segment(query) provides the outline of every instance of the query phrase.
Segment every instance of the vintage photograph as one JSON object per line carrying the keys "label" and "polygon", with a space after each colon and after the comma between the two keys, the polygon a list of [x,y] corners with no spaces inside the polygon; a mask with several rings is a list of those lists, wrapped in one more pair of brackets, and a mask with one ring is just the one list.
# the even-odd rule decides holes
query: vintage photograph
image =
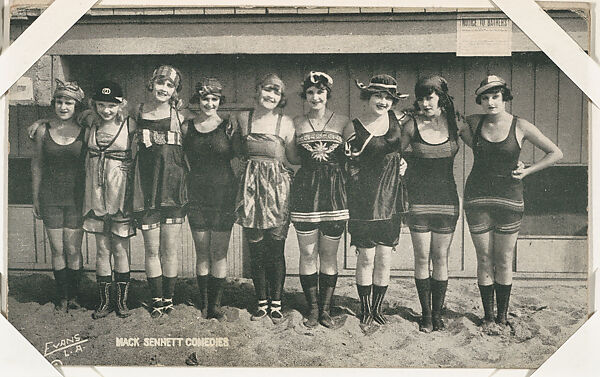
{"label": "vintage photograph", "polygon": [[[10,89],[8,171],[8,319],[49,362],[61,365],[268,367],[521,368],[538,368],[587,320],[588,222],[588,100],[584,94],[507,16],[495,9],[466,9],[299,7],[241,7],[95,8],[88,12]],[[547,9],[548,14],[587,52],[590,46],[588,9]],[[24,6],[11,8],[10,37],[14,41],[41,13],[44,7]]]}

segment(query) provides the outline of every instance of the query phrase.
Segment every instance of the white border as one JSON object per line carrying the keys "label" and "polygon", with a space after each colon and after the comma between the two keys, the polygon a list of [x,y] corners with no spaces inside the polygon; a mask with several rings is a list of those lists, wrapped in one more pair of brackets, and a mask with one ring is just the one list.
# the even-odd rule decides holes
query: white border
{"label": "white border", "polygon": [[[552,356],[535,374],[542,376],[564,375],[591,376],[597,373],[593,363],[600,344],[596,334],[600,333],[600,315],[595,315]],[[343,369],[339,371],[350,377],[368,374],[403,376],[409,375],[414,376],[527,376],[532,372],[528,370],[459,369],[442,370],[436,369],[381,369],[375,370],[353,369]],[[65,376],[121,376],[126,373],[131,376],[161,376],[172,371],[181,376],[196,375],[201,371],[195,368],[65,367],[62,371]],[[240,6],[240,1],[211,1],[204,3],[198,1],[104,0],[97,4],[102,7],[145,6],[151,7],[192,6],[202,7],[210,5],[227,6]],[[379,6],[423,8],[440,7],[463,8],[488,8],[494,6],[492,2],[485,0],[392,1],[387,0]],[[31,346],[21,335],[7,336],[9,323],[4,318],[0,318],[0,362],[3,366],[16,351]],[[600,306],[600,279],[596,278],[600,257],[600,250],[590,237],[591,252],[589,262],[590,290],[590,312],[597,311]],[[545,50],[570,78],[579,77],[566,66],[589,67],[590,62],[563,51],[557,53]],[[48,30],[66,29],[73,25],[57,24],[57,18],[46,18],[46,23],[42,25],[43,33],[34,35],[37,43],[44,40],[49,44],[36,46],[36,50],[46,51],[53,42],[48,42]],[[591,42],[594,60],[598,63],[598,32],[596,24],[600,13],[597,6],[600,0],[587,0],[592,5]],[[28,370],[11,369],[11,376],[41,376],[60,375],[47,368],[31,370],[36,367],[29,360],[19,364]],[[600,187],[600,164],[590,163],[590,209],[595,209],[595,196]],[[288,2],[249,0],[254,6],[325,6],[322,1],[300,1]],[[591,132],[600,126],[600,110],[595,106],[591,106],[590,117],[590,145],[600,145],[600,132]],[[2,250],[0,250],[0,270],[6,275],[7,267],[5,250],[6,246],[6,209],[0,220],[0,228],[3,232]],[[64,20],[78,16],[72,12],[80,12],[73,4],[94,1],[86,0],[56,0],[56,4],[69,2],[69,8],[62,8],[58,14]],[[0,100],[0,122],[4,123],[4,132],[0,133],[0,145],[7,145],[8,121],[5,109],[6,102],[4,95]],[[373,7],[373,2],[361,0],[355,1],[336,1],[328,0],[326,6]],[[546,40],[554,43],[563,37],[552,24],[545,23],[540,27],[547,33]],[[226,369],[229,375],[264,376],[263,369]],[[498,6],[510,6],[516,3],[522,8],[535,6],[531,0],[494,0]],[[597,211],[591,210],[590,215],[590,235],[598,234],[600,221],[596,221]],[[20,75],[13,80],[1,69],[0,88],[9,88]],[[597,68],[597,64],[583,75],[583,86],[593,83],[590,73]],[[6,204],[6,178],[4,174],[0,176],[3,200]],[[581,89],[598,102],[597,91],[590,91],[580,85]],[[14,56],[27,57],[29,49],[25,46]],[[268,373],[295,373],[294,369],[270,370]],[[218,373],[224,368],[204,368],[205,373]],[[590,161],[594,161],[599,151],[589,148],[591,156]],[[0,164],[6,169],[6,153],[0,157]],[[327,370],[305,371],[301,373],[324,374]],[[37,1],[15,0],[14,4],[33,3]],[[21,354],[22,358],[35,359],[36,355]],[[17,64],[11,59],[12,65],[26,65],[19,59]],[[571,66],[571,59],[576,60]],[[38,59],[39,54],[30,65]],[[1,62],[5,53],[0,56]],[[38,20],[44,20],[43,15]]]}

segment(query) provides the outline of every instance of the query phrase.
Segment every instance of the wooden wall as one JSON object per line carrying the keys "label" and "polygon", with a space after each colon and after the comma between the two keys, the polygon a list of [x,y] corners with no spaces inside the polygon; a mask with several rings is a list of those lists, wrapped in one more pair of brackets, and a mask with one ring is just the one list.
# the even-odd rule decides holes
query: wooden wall
{"label": "wooden wall", "polygon": [[[448,79],[457,110],[465,114],[479,112],[479,106],[474,103],[474,91],[487,73],[502,75],[512,88],[515,98],[509,106],[509,111],[533,122],[549,137],[560,146],[566,156],[559,164],[587,164],[587,124],[584,95],[543,53],[514,53],[512,57],[492,58],[462,58],[449,54],[358,54],[336,55],[191,55],[153,56],[71,56],[60,59],[70,80],[77,80],[89,94],[95,80],[110,78],[123,84],[129,103],[141,103],[146,97],[145,84],[155,66],[164,63],[174,64],[182,71],[184,79],[181,97],[187,100],[191,95],[195,82],[205,75],[219,78],[225,87],[224,92],[230,107],[246,107],[252,104],[256,79],[267,73],[276,71],[286,83],[288,102],[285,113],[293,116],[303,112],[303,104],[298,94],[304,74],[310,70],[324,70],[334,78],[334,93],[329,105],[333,110],[355,117],[362,111],[364,104],[359,98],[359,90],[354,84],[354,78],[366,83],[373,74],[388,73],[396,77],[403,92],[412,94],[409,99],[400,103],[398,107],[409,107],[414,99],[413,87],[418,76],[433,73],[441,74]],[[11,106],[9,137],[11,145],[10,156],[26,157],[31,155],[31,148],[23,129],[34,120],[49,113],[47,107]],[[536,161],[542,155],[526,144],[521,157],[527,163]]]}
{"label": "wooden wall", "polygon": [[[284,112],[294,117],[304,111],[299,93],[303,75],[310,70],[322,70],[329,73],[334,79],[333,95],[329,105],[333,110],[351,116],[358,116],[364,107],[353,79],[366,83],[373,74],[386,73],[396,76],[402,92],[411,94],[410,98],[397,106],[410,107],[414,99],[414,83],[420,75],[438,73],[446,77],[458,111],[467,114],[478,112],[480,107],[475,104],[474,91],[486,74],[493,73],[502,76],[512,88],[515,99],[509,105],[509,111],[533,122],[564,151],[565,157],[559,164],[587,166],[587,138],[586,99],[578,88],[542,53],[514,53],[512,57],[494,58],[463,58],[450,54],[430,54],[333,54],[247,55],[95,56],[72,56],[54,57],[53,64],[71,80],[77,80],[88,94],[96,80],[110,78],[123,84],[129,103],[139,103],[145,100],[147,93],[145,85],[155,66],[165,63],[173,64],[181,70],[184,78],[181,98],[188,99],[196,82],[203,76],[213,76],[222,81],[229,108],[233,110],[251,106],[256,80],[267,72],[277,72],[285,82],[288,104]],[[10,217],[9,232],[14,231],[9,240],[17,245],[16,252],[10,251],[11,267],[28,264],[30,259],[40,258],[41,252],[27,254],[28,247],[42,247],[40,225],[13,217],[27,216],[26,210],[13,208]],[[31,154],[31,146],[24,129],[34,120],[48,113],[48,108],[36,106],[11,106],[10,113],[9,140],[11,144],[10,158],[28,158]],[[450,253],[449,264],[452,276],[472,276],[475,272],[475,256],[469,233],[461,215]],[[562,248],[553,243],[542,245],[560,251],[551,267],[543,267],[539,272],[584,272],[587,258],[587,239],[583,237]],[[393,260],[395,274],[410,274],[413,262],[412,248],[408,231],[403,229],[401,241]],[[461,197],[465,178],[472,166],[472,152],[462,145],[455,164],[455,175]],[[184,275],[193,275],[194,253],[187,225],[184,229],[182,263],[181,268]],[[292,229],[287,242],[288,273],[297,273],[298,245]],[[524,268],[515,267],[516,271],[531,272],[532,255],[540,256],[535,241],[532,247],[525,243],[519,261]],[[242,275],[247,269],[247,253],[230,252],[230,271],[234,271],[233,275]],[[355,263],[355,254],[345,243],[340,246],[340,264],[347,273],[352,273]],[[140,235],[132,240],[132,262],[135,269],[143,269],[143,249]],[[526,142],[520,158],[527,163],[535,162],[542,154]],[[231,245],[243,245],[240,229],[235,228]],[[88,258],[93,258],[93,242],[88,240]],[[37,229],[35,239],[23,241],[32,235],[31,229]]]}

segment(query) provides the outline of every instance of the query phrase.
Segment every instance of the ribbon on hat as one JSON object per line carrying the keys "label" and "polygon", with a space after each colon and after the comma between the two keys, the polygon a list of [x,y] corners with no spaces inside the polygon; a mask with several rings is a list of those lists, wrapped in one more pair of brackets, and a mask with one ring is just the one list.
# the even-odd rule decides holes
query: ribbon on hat
{"label": "ribbon on hat", "polygon": [[375,83],[371,82],[367,85],[364,84],[355,79],[355,82],[358,88],[362,90],[373,91],[383,91],[387,92],[394,97],[401,99],[409,97],[409,94],[397,94],[397,85],[391,84]]}
{"label": "ribbon on hat", "polygon": [[312,83],[316,84],[317,83],[321,82],[320,78],[324,78],[328,86],[332,86],[333,84],[333,80],[331,76],[323,72],[317,71],[310,71],[308,77]]}

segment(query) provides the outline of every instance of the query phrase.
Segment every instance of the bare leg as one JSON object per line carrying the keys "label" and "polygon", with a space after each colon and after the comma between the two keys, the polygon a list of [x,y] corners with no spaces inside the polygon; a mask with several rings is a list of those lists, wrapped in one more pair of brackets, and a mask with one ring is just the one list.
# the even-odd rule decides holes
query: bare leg
{"label": "bare leg", "polygon": [[194,231],[193,229],[192,233],[196,254],[196,276],[204,276],[209,274],[210,268],[210,257],[209,253],[211,240],[211,231]]}
{"label": "bare leg", "polygon": [[96,245],[96,275],[106,277],[107,275],[109,278],[112,274],[111,262],[110,258],[111,252],[111,241],[110,236],[102,233],[95,233]]}
{"label": "bare leg", "polygon": [[160,228],[156,228],[148,230],[142,230],[143,240],[144,238],[145,260],[145,266],[146,274],[148,278],[154,278],[158,277],[162,275],[162,271],[161,262],[159,257],[160,239]]}
{"label": "bare leg", "polygon": [[376,249],[375,247],[371,248],[357,248],[358,254],[356,265],[356,282],[358,285],[369,286],[373,284],[373,280],[374,264]]}
{"label": "bare leg", "polygon": [[66,268],[66,258],[63,246],[63,228],[56,229],[52,229],[46,228],[46,232],[48,237],[52,254],[52,265],[54,270],[61,270]]}
{"label": "bare leg", "polygon": [[218,232],[211,232],[210,251],[210,261],[211,259],[210,271],[211,275],[216,278],[225,278],[227,274],[227,256],[231,232]]}
{"label": "bare leg", "polygon": [[318,228],[313,230],[304,232],[297,231],[297,236],[300,250],[299,265],[299,271],[300,275],[311,275],[317,273],[317,259],[319,251],[319,232]]}
{"label": "bare leg", "polygon": [[429,264],[430,256],[431,232],[416,232],[410,231],[414,254],[415,274],[415,279],[427,279],[430,277]]}
{"label": "bare leg", "polygon": [[70,268],[74,270],[78,270],[82,268],[83,264],[82,247],[83,229],[75,229],[63,228],[63,247],[66,253],[67,265]]}

